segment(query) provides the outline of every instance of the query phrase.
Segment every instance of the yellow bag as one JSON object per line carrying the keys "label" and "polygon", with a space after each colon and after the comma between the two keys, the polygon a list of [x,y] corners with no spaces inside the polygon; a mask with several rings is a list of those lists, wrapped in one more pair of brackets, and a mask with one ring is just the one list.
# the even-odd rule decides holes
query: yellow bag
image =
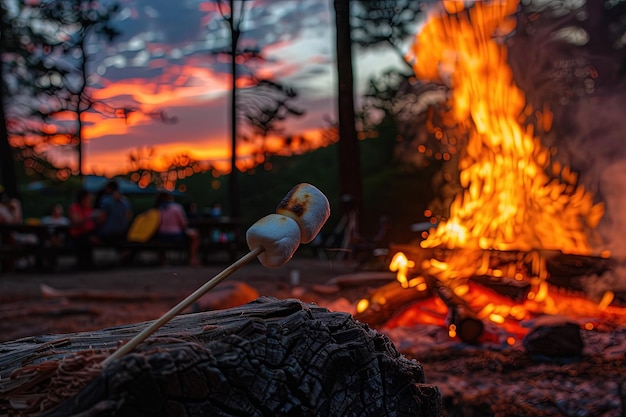
{"label": "yellow bag", "polygon": [[157,209],[150,209],[137,215],[130,226],[127,235],[127,240],[131,242],[146,242],[152,238],[157,231],[160,225],[161,219],[160,211]]}

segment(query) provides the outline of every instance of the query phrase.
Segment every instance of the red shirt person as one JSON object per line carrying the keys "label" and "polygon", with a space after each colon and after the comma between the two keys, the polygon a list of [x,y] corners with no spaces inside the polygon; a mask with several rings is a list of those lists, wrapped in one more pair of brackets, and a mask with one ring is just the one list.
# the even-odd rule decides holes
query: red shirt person
{"label": "red shirt person", "polygon": [[95,233],[95,214],[93,206],[93,195],[86,190],[82,189],[78,191],[75,201],[70,206],[68,210],[68,215],[71,220],[69,234],[78,256],[79,268],[84,269],[90,269],[93,265],[93,260],[92,245],[97,239]]}

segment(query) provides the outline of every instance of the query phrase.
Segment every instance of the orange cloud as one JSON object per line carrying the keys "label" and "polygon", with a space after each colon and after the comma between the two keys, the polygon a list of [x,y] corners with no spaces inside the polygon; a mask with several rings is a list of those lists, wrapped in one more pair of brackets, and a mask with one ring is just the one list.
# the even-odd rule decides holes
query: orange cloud
{"label": "orange cloud", "polygon": [[[208,161],[214,168],[223,173],[230,173],[230,141],[225,138],[214,137],[203,141],[190,143],[185,141],[171,143],[154,147],[155,152],[149,162],[150,168],[156,171],[166,171],[171,165],[173,160],[180,155],[186,155],[194,161]],[[110,176],[127,173],[131,168],[130,158],[131,148],[123,151],[100,151],[96,154],[91,154],[86,157],[86,168],[87,172]],[[237,145],[238,169],[250,168],[252,162],[251,155],[255,154],[256,147],[251,144],[242,142]]]}
{"label": "orange cloud", "polygon": [[76,120],[76,113],[72,111],[63,111],[54,114],[53,120],[58,121],[72,121]]}
{"label": "orange cloud", "polygon": [[85,113],[83,117],[84,124],[83,129],[83,138],[86,140],[90,140],[108,135],[123,135],[129,132],[130,127],[151,121],[149,117],[141,113],[137,112],[129,114],[127,118],[108,118],[102,115],[95,113]]}
{"label": "orange cloud", "polygon": [[296,64],[286,64],[283,62],[278,62],[273,64],[267,64],[260,68],[256,72],[256,76],[263,79],[279,79],[286,78],[295,74],[302,69]]}
{"label": "orange cloud", "polygon": [[200,97],[205,97],[209,95],[222,93],[229,90],[229,75],[218,73],[206,68],[191,67],[187,66],[183,67],[168,68],[164,74],[156,80],[132,79],[116,82],[105,83],[104,87],[93,92],[93,97],[98,100],[131,98],[136,102],[147,105],[158,106],[166,105],[173,106],[191,98]]}
{"label": "orange cloud", "polygon": [[[222,138],[213,138],[198,142],[191,143],[184,141],[175,142],[154,147],[155,152],[149,162],[150,168],[157,171],[164,171],[171,165],[173,160],[178,156],[185,155],[196,161],[217,161],[216,164],[225,167],[230,165],[230,148],[226,139]],[[100,151],[96,154],[90,154],[86,159],[87,171],[110,176],[125,173],[132,168],[130,161],[130,154],[132,149],[130,148],[123,151],[118,150],[112,151]],[[238,151],[244,151],[243,147],[238,147]]]}

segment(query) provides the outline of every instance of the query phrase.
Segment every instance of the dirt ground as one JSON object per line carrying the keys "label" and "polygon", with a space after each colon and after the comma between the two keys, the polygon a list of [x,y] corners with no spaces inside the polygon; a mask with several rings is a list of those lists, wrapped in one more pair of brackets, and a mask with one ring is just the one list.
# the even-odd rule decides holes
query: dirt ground
{"label": "dirt ground", "polygon": [[[626,416],[626,329],[621,328],[608,332],[584,332],[585,352],[581,358],[565,361],[536,360],[528,356],[521,346],[497,349],[486,346],[470,346],[448,339],[446,329],[431,325],[418,325],[408,328],[380,329],[392,339],[400,352],[423,363],[427,382],[440,388],[445,417],[490,416]],[[63,334],[93,330],[156,319],[225,268],[228,262],[201,267],[171,266],[115,267],[86,272],[71,270],[52,273],[14,272],[0,274],[0,342],[46,334]],[[276,269],[265,268],[256,260],[237,271],[194,305],[189,311],[209,310],[243,304],[259,296],[271,296],[282,299],[297,298],[337,311],[353,312],[356,301],[388,281],[393,275],[387,272],[357,271],[355,263],[347,261],[338,262],[300,257],[296,257],[284,266]]]}
{"label": "dirt ground", "polygon": [[[79,332],[156,319],[225,268],[229,263],[217,263],[212,265],[196,267],[176,265],[167,266],[111,267],[90,271],[67,270],[50,273],[28,272],[8,272],[0,274],[0,342],[36,335]],[[355,274],[355,264],[349,261],[335,261],[295,257],[290,262],[279,268],[265,268],[256,260],[238,270],[187,311],[195,311],[229,307],[242,304],[260,296],[271,296],[282,299],[292,297],[326,306],[331,305],[340,309],[349,310],[354,302],[370,289],[367,284],[341,289],[328,285],[335,277]]]}

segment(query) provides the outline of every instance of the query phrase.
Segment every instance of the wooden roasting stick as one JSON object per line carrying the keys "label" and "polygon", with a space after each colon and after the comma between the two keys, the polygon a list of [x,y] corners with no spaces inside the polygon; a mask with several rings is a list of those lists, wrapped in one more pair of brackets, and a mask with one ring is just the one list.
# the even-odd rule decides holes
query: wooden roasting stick
{"label": "wooden roasting stick", "polygon": [[178,304],[130,340],[102,362],[103,368],[112,361],[120,358],[131,351],[140,343],[192,304],[199,298],[233,273],[257,257],[263,266],[272,268],[279,267],[289,261],[297,249],[300,243],[309,243],[315,238],[330,215],[330,207],[326,196],[318,189],[308,183],[301,183],[292,188],[279,204],[275,214],[268,215],[259,220],[246,231],[246,239],[250,252],[231,265],[219,274],[215,276]]}
{"label": "wooden roasting stick", "polygon": [[165,324],[171,320],[200,298],[204,294],[262,253],[265,249],[262,247],[257,247],[218,274],[216,275],[195,291],[138,334],[130,340],[102,362],[103,368],[112,361],[120,358],[130,352],[139,344]]}

